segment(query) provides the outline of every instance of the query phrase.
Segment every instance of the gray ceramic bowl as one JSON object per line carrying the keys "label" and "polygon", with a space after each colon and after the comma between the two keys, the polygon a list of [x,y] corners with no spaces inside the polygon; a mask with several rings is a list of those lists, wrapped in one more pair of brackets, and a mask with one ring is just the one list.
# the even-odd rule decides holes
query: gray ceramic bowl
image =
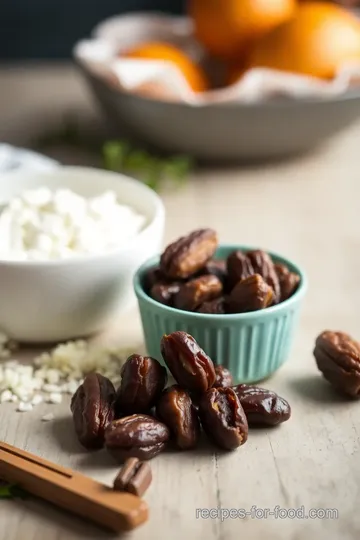
{"label": "gray ceramic bowl", "polygon": [[351,91],[340,97],[323,100],[315,99],[292,100],[283,98],[260,104],[228,104],[194,107],[181,103],[172,103],[148,99],[114,89],[101,79],[81,68],[93,94],[108,119],[122,135],[126,132],[163,150],[175,153],[184,153],[203,160],[255,160],[285,157],[311,150],[348,126],[360,116],[360,91]]}

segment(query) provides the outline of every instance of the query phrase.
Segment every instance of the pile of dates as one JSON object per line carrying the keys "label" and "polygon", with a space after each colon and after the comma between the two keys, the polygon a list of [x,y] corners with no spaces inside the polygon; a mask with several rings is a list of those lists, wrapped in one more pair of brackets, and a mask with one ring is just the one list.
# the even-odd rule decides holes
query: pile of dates
{"label": "pile of dates", "polygon": [[249,426],[262,425],[274,426],[289,419],[291,412],[289,404],[275,393],[259,387],[242,384],[234,386],[230,372],[221,366],[216,366],[191,335],[181,331],[177,331],[162,337],[161,350],[163,358],[177,384],[167,387],[167,370],[156,359],[135,354],[129,357],[121,369],[121,385],[116,391],[110,380],[100,374],[92,373],[87,376],[72,398],[71,409],[76,433],[81,444],[88,449],[97,449],[105,446],[120,464],[129,458],[150,459],[160,453],[170,443],[183,451],[197,446],[202,428],[211,441],[224,450],[233,450],[247,442]]}
{"label": "pile of dates", "polygon": [[241,251],[233,251],[226,260],[213,259],[218,243],[217,233],[211,229],[199,229],[169,245],[161,256],[159,266],[150,270],[146,276],[144,286],[147,294],[160,303],[182,310],[210,314],[240,313],[260,310],[279,303],[289,298],[296,290],[300,281],[300,277],[283,264],[275,264],[269,255],[261,250],[255,250],[245,253]]}

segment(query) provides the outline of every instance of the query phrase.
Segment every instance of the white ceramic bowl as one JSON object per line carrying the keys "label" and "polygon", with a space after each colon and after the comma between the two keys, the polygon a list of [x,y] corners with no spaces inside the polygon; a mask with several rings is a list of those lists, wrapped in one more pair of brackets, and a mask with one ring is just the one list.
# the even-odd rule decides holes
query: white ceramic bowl
{"label": "white ceramic bowl", "polygon": [[129,308],[135,300],[132,285],[133,276],[137,268],[146,260],[161,250],[164,228],[165,211],[160,198],[150,189],[141,183],[122,175],[101,170],[79,167],[60,167],[48,172],[22,171],[0,175],[0,205],[24,190],[46,185],[52,188],[66,187],[86,197],[99,195],[107,190],[115,191],[123,203],[133,207],[147,218],[147,224],[139,234],[126,245],[110,253],[67,260],[44,262],[16,262],[0,261],[0,329],[17,341],[33,343],[55,342],[88,335],[103,330],[116,315]]}

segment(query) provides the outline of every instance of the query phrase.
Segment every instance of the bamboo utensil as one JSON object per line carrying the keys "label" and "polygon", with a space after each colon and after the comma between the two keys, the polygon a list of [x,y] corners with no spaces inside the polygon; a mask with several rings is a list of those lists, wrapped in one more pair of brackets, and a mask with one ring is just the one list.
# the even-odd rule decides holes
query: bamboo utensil
{"label": "bamboo utensil", "polygon": [[60,507],[94,522],[106,528],[116,532],[133,529],[147,520],[148,516],[148,509],[145,501],[133,494],[118,492],[90,478],[71,470],[47,461],[37,456],[4,443],[0,443],[0,478],[8,482],[17,484],[25,490]]}

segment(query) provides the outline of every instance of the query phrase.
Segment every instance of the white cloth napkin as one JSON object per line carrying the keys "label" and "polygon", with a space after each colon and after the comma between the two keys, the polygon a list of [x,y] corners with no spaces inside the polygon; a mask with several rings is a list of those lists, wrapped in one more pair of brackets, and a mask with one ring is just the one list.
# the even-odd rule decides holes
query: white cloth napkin
{"label": "white cloth napkin", "polygon": [[0,174],[10,171],[23,168],[28,170],[43,171],[49,170],[59,166],[58,162],[52,159],[32,151],[21,148],[17,148],[5,143],[0,143]]}

